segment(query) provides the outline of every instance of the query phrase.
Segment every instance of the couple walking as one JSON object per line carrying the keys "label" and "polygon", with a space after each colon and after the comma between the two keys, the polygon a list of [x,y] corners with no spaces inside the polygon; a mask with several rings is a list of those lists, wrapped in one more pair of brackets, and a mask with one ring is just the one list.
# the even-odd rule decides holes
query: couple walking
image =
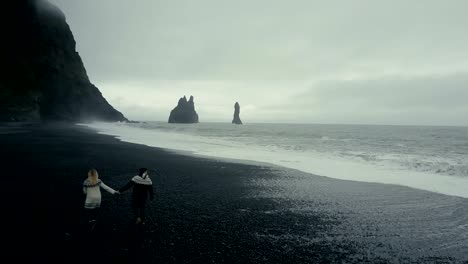
{"label": "couple walking", "polygon": [[101,196],[100,187],[112,194],[120,194],[133,187],[132,200],[132,206],[135,216],[135,224],[144,224],[144,214],[146,202],[149,196],[150,200],[153,200],[154,194],[151,180],[149,177],[147,168],[140,168],[138,175],[133,177],[128,183],[117,191],[104,184],[99,178],[98,172],[94,169],[89,170],[88,177],[83,184],[83,191],[86,196],[84,207],[89,222],[96,222],[101,201]]}

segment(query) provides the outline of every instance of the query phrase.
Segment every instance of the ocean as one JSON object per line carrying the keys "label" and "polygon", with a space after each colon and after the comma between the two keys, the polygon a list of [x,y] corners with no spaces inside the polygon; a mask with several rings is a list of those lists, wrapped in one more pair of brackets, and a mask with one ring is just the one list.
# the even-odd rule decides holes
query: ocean
{"label": "ocean", "polygon": [[123,141],[190,153],[194,155],[269,163],[317,175],[346,180],[394,184],[450,195],[468,198],[468,127],[394,126],[368,125],[281,124],[247,124],[240,126],[224,123],[170,124],[163,122],[129,123],[105,123],[97,122],[84,125],[94,129],[100,133],[115,136]]}

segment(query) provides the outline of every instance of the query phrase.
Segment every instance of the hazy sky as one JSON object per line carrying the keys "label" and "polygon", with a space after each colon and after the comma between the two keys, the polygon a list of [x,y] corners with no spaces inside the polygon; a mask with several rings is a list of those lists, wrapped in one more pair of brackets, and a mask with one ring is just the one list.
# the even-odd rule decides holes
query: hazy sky
{"label": "hazy sky", "polygon": [[233,104],[237,101],[241,104],[241,119],[245,122],[287,122],[388,124],[468,125],[468,5],[468,1],[445,0],[385,0],[324,1],[272,0],[164,0],[50,0],[63,10],[75,36],[77,47],[92,82],[98,86],[109,102],[131,119],[142,120],[167,120],[169,112],[177,103],[179,97],[193,95],[201,121],[232,121]]}

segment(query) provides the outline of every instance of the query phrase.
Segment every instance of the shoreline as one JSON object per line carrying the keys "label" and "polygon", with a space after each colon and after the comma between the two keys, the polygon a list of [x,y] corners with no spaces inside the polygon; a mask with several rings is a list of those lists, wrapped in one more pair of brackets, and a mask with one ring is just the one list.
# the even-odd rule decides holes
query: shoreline
{"label": "shoreline", "polygon": [[[464,198],[468,198],[468,193],[461,189],[448,191],[448,187],[444,185],[445,188],[433,187],[438,185],[433,183],[432,186],[423,186],[422,182],[427,182],[427,178],[441,181],[442,182],[450,182],[445,185],[452,186],[468,186],[468,179],[456,176],[440,175],[435,178],[432,174],[427,175],[421,172],[411,172],[413,171],[404,172],[396,170],[392,171],[380,171],[383,180],[358,178],[339,176],[330,176],[325,173],[317,173],[311,172],[309,168],[303,168],[285,163],[284,164],[272,161],[265,161],[246,158],[229,157],[229,155],[215,155],[215,153],[208,154],[200,153],[195,150],[186,150],[175,147],[159,147],[156,143],[140,142],[134,138],[129,138],[123,135],[112,132],[105,129],[96,127],[92,123],[88,124],[83,123],[75,125],[82,127],[87,128],[99,134],[111,136],[122,142],[137,144],[152,147],[178,155],[185,155],[197,158],[204,158],[217,160],[223,162],[240,163],[245,164],[276,167],[283,168],[287,170],[295,170],[301,173],[306,173],[312,176],[317,176],[340,180],[367,183],[375,183],[389,185],[393,185],[410,188],[421,191],[426,191],[439,194]],[[395,179],[393,175],[397,175],[401,178],[407,178],[407,174],[411,176],[412,181],[407,183],[402,183]],[[358,164],[363,171],[366,171],[366,175],[370,174],[368,165]],[[126,127],[129,129],[141,129],[136,127]],[[348,165],[350,161],[346,161],[345,164]],[[321,162],[314,161],[317,165]],[[107,123],[110,124],[117,124],[115,123]],[[343,163],[345,161],[339,161]]]}
{"label": "shoreline", "polygon": [[[7,163],[6,173],[12,176],[8,185],[23,185],[26,180],[25,195],[9,203],[7,209],[15,213],[14,229],[21,231],[10,234],[18,248],[27,248],[33,258],[42,255],[46,259],[56,259],[69,262],[80,262],[82,242],[78,237],[77,223],[82,205],[81,184],[89,167],[97,167],[103,181],[113,188],[121,187],[135,172],[138,167],[148,166],[150,170],[157,195],[156,200],[149,205],[148,214],[151,223],[145,235],[146,248],[132,248],[131,215],[127,193],[115,198],[104,191],[99,244],[102,254],[95,257],[118,263],[131,263],[137,253],[144,263],[161,262],[225,261],[258,263],[291,261],[297,263],[318,262],[342,262],[357,263],[365,261],[388,262],[398,260],[402,262],[415,261],[409,256],[419,247],[428,250],[432,242],[425,240],[424,235],[435,233],[449,250],[441,248],[416,256],[416,261],[424,262],[449,260],[456,263],[464,261],[465,247],[446,241],[449,235],[457,243],[467,242],[462,236],[468,232],[463,226],[468,225],[467,199],[397,186],[374,183],[351,182],[313,175],[269,165],[248,164],[171,153],[163,149],[119,141],[115,137],[96,133],[88,128],[63,124],[33,125],[16,129],[22,133],[5,132],[4,127],[0,126],[0,140],[2,144],[2,155]],[[424,232],[416,245],[407,237],[399,235],[403,242],[398,242],[392,234],[411,231]],[[374,235],[363,239],[363,225],[379,228],[388,224],[385,219],[392,219],[390,230],[374,231]],[[395,243],[409,246],[409,252],[393,255],[391,246]],[[446,228],[459,225],[457,240]],[[383,243],[376,254],[362,254],[366,249],[379,248],[379,243]],[[423,219],[430,228],[426,230],[414,224]],[[402,221],[398,218],[413,210],[410,220]],[[7,196],[16,197],[15,189],[7,189]],[[430,214],[427,220],[424,215],[434,209],[438,214]],[[393,244],[384,244],[389,239]]]}

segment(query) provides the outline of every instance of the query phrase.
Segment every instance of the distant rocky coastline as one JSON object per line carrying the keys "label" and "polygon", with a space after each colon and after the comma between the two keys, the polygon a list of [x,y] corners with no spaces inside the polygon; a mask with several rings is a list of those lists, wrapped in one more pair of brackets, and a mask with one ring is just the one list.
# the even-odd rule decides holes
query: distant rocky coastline
{"label": "distant rocky coastline", "polygon": [[185,96],[181,98],[180,98],[178,102],[178,104],[170,113],[170,114],[168,122],[171,123],[197,123],[199,122],[198,115],[195,110],[194,101],[194,100],[193,96],[190,96],[190,100],[189,98],[188,102]]}
{"label": "distant rocky coastline", "polygon": [[234,116],[232,122],[234,124],[240,124],[241,126],[242,122],[240,118],[240,106],[238,102],[236,102],[234,106]]}
{"label": "distant rocky coastline", "polygon": [[5,38],[0,45],[1,66],[0,77],[0,121],[42,121],[46,120],[67,121],[90,121],[94,120],[107,121],[128,121],[125,117],[108,103],[96,86],[91,83],[88,77],[82,61],[76,49],[76,44],[72,33],[61,10],[46,0],[15,0],[2,3],[2,14],[10,19],[2,22],[2,33]]}

